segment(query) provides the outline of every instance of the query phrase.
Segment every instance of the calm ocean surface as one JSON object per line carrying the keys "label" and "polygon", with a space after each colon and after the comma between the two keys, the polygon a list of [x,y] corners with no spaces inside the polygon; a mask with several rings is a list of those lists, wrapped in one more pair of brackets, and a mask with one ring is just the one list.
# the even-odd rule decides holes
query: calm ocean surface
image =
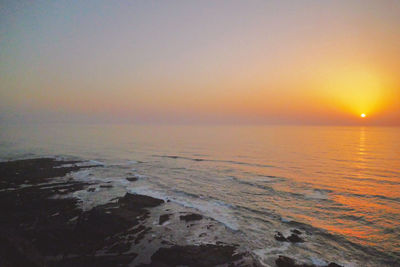
{"label": "calm ocean surface", "polygon": [[[136,192],[170,199],[181,205],[195,208],[206,215],[214,218],[232,229],[232,234],[243,234],[243,244],[262,260],[272,255],[289,253],[294,257],[308,259],[319,265],[325,259],[348,265],[392,266],[400,263],[400,128],[348,127],[237,126],[145,126],[123,125],[76,125],[54,124],[34,126],[10,125],[0,127],[0,156],[2,160],[43,156],[62,156],[102,162],[105,166],[94,174],[110,178],[133,174],[141,178],[140,186],[131,190]],[[292,245],[275,241],[273,237],[276,231],[286,234],[295,227],[305,233],[307,243]],[[90,175],[82,171],[80,175]]]}

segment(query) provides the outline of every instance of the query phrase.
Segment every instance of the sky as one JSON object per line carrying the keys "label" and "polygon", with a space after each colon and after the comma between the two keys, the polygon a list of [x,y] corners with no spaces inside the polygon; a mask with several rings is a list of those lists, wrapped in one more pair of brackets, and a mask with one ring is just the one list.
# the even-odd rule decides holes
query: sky
{"label": "sky", "polygon": [[400,2],[393,0],[371,1],[367,0],[353,1],[172,1],[10,1],[0,0],[0,121],[47,122],[119,122],[150,123],[270,124],[377,125],[400,125]]}

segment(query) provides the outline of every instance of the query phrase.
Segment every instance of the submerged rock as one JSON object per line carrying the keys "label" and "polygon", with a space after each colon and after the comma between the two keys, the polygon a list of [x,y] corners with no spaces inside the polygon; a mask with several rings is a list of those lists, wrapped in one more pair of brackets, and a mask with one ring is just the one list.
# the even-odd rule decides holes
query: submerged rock
{"label": "submerged rock", "polygon": [[[312,264],[298,263],[293,259],[282,255],[281,254],[275,262],[278,267],[317,267],[316,265]],[[332,262],[327,265],[321,266],[317,266],[319,267],[342,267],[342,266]]]}
{"label": "submerged rock", "polygon": [[275,262],[278,267],[296,267],[298,266],[294,260],[288,257],[279,255],[281,256],[278,257]]}
{"label": "submerged rock", "polygon": [[168,221],[171,215],[172,214],[164,214],[160,216],[159,219],[159,225],[161,225],[165,222]]}
{"label": "submerged rock", "polygon": [[191,221],[195,221],[200,220],[204,217],[202,215],[193,213],[194,214],[182,215],[180,216],[180,220],[183,220],[187,222]]}
{"label": "submerged rock", "polygon": [[131,247],[131,243],[130,242],[126,242],[122,241],[124,242],[117,243],[112,246],[109,250],[109,252],[121,254],[125,252],[129,251],[130,247]]}
{"label": "submerged rock", "polygon": [[130,193],[126,193],[124,197],[123,197],[118,200],[118,205],[119,203],[121,207],[124,207],[132,209],[140,209],[150,207],[155,207],[165,202],[163,200],[154,198],[149,196],[132,194]]}
{"label": "submerged rock", "polygon": [[143,266],[198,266],[210,266],[223,265],[235,266],[235,262],[241,259],[244,255],[235,253],[236,247],[234,246],[221,246],[209,244],[210,245],[203,245],[197,246],[193,245],[183,246],[173,246],[169,248],[161,248],[155,253],[151,257],[152,262],[148,265]]}
{"label": "submerged rock", "polygon": [[302,234],[302,232],[296,229],[292,229],[291,232],[295,234],[300,235]]}
{"label": "submerged rock", "polygon": [[283,235],[281,232],[277,232],[274,237],[276,240],[282,242],[286,242],[287,240]]}
{"label": "submerged rock", "polygon": [[295,234],[291,234],[288,238],[287,236],[287,240],[293,243],[302,243],[305,241],[302,238]]}
{"label": "submerged rock", "polygon": [[129,253],[131,254],[117,255],[119,256],[111,255],[104,255],[98,256],[90,255],[86,255],[71,257],[62,259],[61,261],[52,262],[47,266],[62,267],[72,267],[70,266],[79,267],[83,267],[94,266],[98,267],[121,266],[128,266],[131,261],[137,257],[137,253]]}
{"label": "submerged rock", "polygon": [[303,239],[296,234],[292,233],[289,237],[285,237],[281,232],[277,232],[274,237],[277,241],[283,242],[300,243],[304,242],[304,239]]}

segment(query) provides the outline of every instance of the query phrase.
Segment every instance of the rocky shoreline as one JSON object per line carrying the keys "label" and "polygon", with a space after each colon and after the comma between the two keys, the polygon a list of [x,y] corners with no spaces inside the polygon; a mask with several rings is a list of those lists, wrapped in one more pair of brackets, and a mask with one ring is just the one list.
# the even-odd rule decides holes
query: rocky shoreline
{"label": "rocky shoreline", "polygon": [[[0,220],[0,266],[181,266],[260,266],[255,258],[248,252],[239,250],[237,244],[224,242],[222,229],[216,222],[199,214],[172,211],[164,200],[142,195],[128,193],[109,202],[86,210],[81,209],[78,198],[71,197],[74,192],[85,190],[89,192],[93,191],[93,183],[76,181],[67,174],[88,168],[97,168],[97,165],[78,165],[79,161],[68,161],[49,158],[39,158],[4,162],[0,162],[0,206],[2,213]],[[275,262],[277,266],[311,266],[296,262],[288,257],[280,256]],[[300,242],[299,233],[295,233],[286,239]],[[97,185],[104,190],[111,188],[111,184]],[[135,183],[135,177],[126,177],[127,181]],[[275,238],[287,241],[280,233]],[[332,263],[328,267],[340,266]]]}

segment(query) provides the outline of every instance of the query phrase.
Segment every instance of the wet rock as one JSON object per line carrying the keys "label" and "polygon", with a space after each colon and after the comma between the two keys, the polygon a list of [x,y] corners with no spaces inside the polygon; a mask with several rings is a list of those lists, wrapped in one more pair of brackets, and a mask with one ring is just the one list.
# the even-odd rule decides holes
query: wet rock
{"label": "wet rock", "polygon": [[160,216],[159,219],[159,225],[161,225],[165,222],[168,221],[171,215],[172,214],[164,214]]}
{"label": "wet rock", "polygon": [[74,164],[80,161],[59,161],[55,159],[51,158],[37,158],[37,159],[15,160],[17,161],[0,162],[0,168],[1,178],[0,189],[12,187],[23,184],[36,184],[43,183],[54,177],[63,177],[68,173],[73,171],[77,171],[83,168],[97,167],[101,165],[84,166],[80,166],[62,167],[64,165]]}
{"label": "wet rock", "polygon": [[121,242],[113,245],[108,251],[109,252],[121,254],[128,251],[130,249],[131,245],[131,243],[129,242]]}
{"label": "wet rock", "polygon": [[284,256],[281,256],[281,254],[275,262],[278,267],[293,267],[297,266],[297,265],[294,260],[288,257]]}
{"label": "wet rock", "polygon": [[166,240],[162,240],[161,243],[161,244],[166,245],[172,245],[172,243]]}
{"label": "wet rock", "polygon": [[115,214],[108,213],[100,207],[96,207],[89,211],[82,214],[78,220],[78,222],[74,231],[74,236],[76,236],[79,241],[76,245],[80,251],[84,251],[89,253],[101,248],[108,244],[105,242],[107,238],[126,231],[130,228],[134,226],[137,222],[132,219],[120,217]]}
{"label": "wet rock", "polygon": [[88,188],[87,191],[90,192],[95,192],[96,188]]}
{"label": "wet rock", "polygon": [[133,261],[137,257],[137,253],[131,253],[126,255],[120,255],[114,256],[116,255],[93,256],[81,256],[65,258],[60,261],[53,262],[47,265],[49,266],[60,267],[68,267],[72,266],[77,267],[81,267],[94,266],[98,267],[121,266],[129,266],[129,263]]}
{"label": "wet rock", "polygon": [[287,240],[293,243],[301,243],[305,241],[302,238],[295,234],[291,234],[288,238],[287,236]]}
{"label": "wet rock", "polygon": [[281,232],[277,232],[274,237],[277,241],[284,242],[300,243],[304,242],[304,240],[296,234],[292,233],[289,237],[285,237]]}
{"label": "wet rock", "polygon": [[131,182],[134,182],[138,180],[138,178],[134,177],[129,177],[125,179],[129,181]]}
{"label": "wet rock", "polygon": [[146,227],[145,227],[143,231],[139,232],[134,241],[135,244],[138,244],[151,229],[152,228]]}
{"label": "wet rock", "polygon": [[[0,187],[9,188],[15,188],[27,182],[32,186],[0,191],[0,208],[2,212],[0,219],[0,266],[127,266],[137,255],[133,253],[129,254],[121,254],[128,251],[131,245],[140,241],[150,229],[140,224],[149,215],[147,208],[159,205],[164,201],[149,197],[129,194],[121,198],[115,203],[110,203],[96,207],[86,212],[80,210],[77,199],[71,198],[54,198],[55,194],[73,192],[80,190],[94,191],[96,188],[87,188],[90,184],[79,182],[73,180],[58,182],[57,178],[70,172],[78,170],[82,167],[59,167],[65,164],[73,164],[66,161],[56,161],[52,159],[35,159],[29,160],[0,163],[1,183]],[[93,256],[101,252],[101,256]],[[114,253],[109,255],[103,253]]]}
{"label": "wet rock", "polygon": [[292,229],[291,232],[295,234],[300,235],[302,234],[302,232],[296,229]]}
{"label": "wet rock", "polygon": [[180,216],[180,220],[183,220],[187,222],[191,221],[195,221],[200,220],[204,217],[202,215],[193,213],[194,214],[182,215]]}
{"label": "wet rock", "polygon": [[[275,262],[278,267],[317,267],[317,266],[313,264],[297,263],[294,259],[284,256],[280,255],[278,258]],[[329,263],[328,265],[322,266],[318,266],[321,267],[342,267],[342,266],[335,263]]]}
{"label": "wet rock", "polygon": [[106,185],[100,185],[100,188],[112,188],[113,186],[109,184],[104,184]]}
{"label": "wet rock", "polygon": [[283,235],[281,232],[277,232],[274,237],[275,239],[276,240],[282,242],[286,242],[288,241]]}
{"label": "wet rock", "polygon": [[126,193],[126,195],[118,200],[118,205],[119,203],[121,207],[124,207],[135,210],[150,207],[155,207],[165,202],[163,200],[154,198],[149,196]]}
{"label": "wet rock", "polygon": [[243,256],[242,254],[236,254],[235,251],[236,247],[232,246],[223,246],[213,245],[204,245],[196,246],[192,245],[186,246],[173,246],[169,248],[160,248],[151,258],[152,262],[147,266],[178,266],[182,265],[189,266],[213,266],[225,264],[226,265],[231,265],[233,266],[236,261],[240,260]]}
{"label": "wet rock", "polygon": [[298,264],[292,259],[288,257],[280,255],[276,261],[275,262],[278,267],[315,267],[314,265],[302,264]]}
{"label": "wet rock", "polygon": [[34,267],[39,266],[27,258],[28,257],[20,252],[14,244],[7,239],[3,238],[0,235],[0,266],[10,267],[15,266],[30,266]]}

